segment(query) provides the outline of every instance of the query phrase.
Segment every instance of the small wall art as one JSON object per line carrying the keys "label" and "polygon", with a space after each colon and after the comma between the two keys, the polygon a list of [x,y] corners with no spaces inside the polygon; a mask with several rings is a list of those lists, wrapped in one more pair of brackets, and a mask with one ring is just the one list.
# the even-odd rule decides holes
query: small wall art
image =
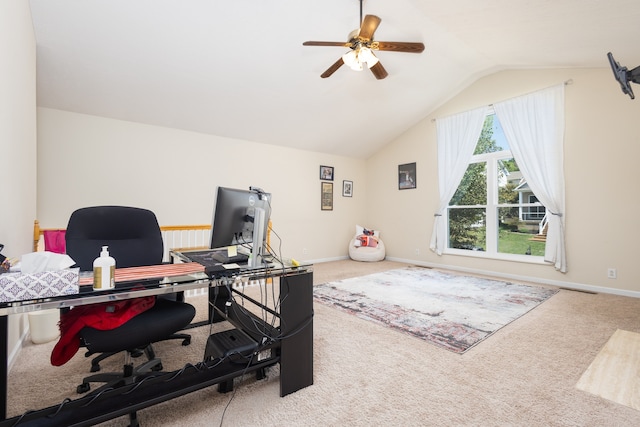
{"label": "small wall art", "polygon": [[329,211],[333,210],[333,183],[325,182],[321,182],[321,210],[325,211]]}
{"label": "small wall art", "polygon": [[353,181],[343,180],[343,189],[342,193],[343,197],[352,197],[353,193]]}
{"label": "small wall art", "polygon": [[322,180],[333,181],[334,177],[334,168],[330,166],[325,166],[321,165],[320,168],[320,179]]}
{"label": "small wall art", "polygon": [[410,189],[416,189],[416,164],[414,161],[413,163],[403,164],[398,166],[399,182],[399,190]]}

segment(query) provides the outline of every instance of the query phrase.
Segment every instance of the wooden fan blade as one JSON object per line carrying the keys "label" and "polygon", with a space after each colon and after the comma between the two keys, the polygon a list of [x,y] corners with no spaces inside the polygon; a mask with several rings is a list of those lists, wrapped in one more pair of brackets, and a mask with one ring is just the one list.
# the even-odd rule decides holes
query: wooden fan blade
{"label": "wooden fan blade", "polygon": [[325,78],[329,77],[336,71],[344,64],[342,57],[339,58],[339,59],[322,74],[321,73],[321,78]]}
{"label": "wooden fan blade", "polygon": [[371,71],[377,79],[383,79],[388,76],[388,72],[386,70],[382,65],[381,62],[377,62],[375,65],[370,68]]}
{"label": "wooden fan blade", "polygon": [[347,47],[351,47],[351,43],[339,42],[317,41],[307,41],[302,44],[305,46],[328,46]]}
{"label": "wooden fan blade", "polygon": [[366,15],[364,18],[360,28],[359,37],[360,38],[366,41],[368,41],[372,39],[375,32],[381,21],[381,19],[374,15]]}
{"label": "wooden fan blade", "polygon": [[391,51],[400,52],[415,53],[419,53],[423,52],[425,47],[423,43],[403,42],[373,42],[378,45],[372,47],[372,49],[376,49],[382,51]]}

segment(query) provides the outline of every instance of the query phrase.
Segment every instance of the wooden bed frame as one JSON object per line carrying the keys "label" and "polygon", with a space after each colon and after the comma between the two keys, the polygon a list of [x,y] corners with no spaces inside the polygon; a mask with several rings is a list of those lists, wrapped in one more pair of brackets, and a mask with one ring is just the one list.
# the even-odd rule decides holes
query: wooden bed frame
{"label": "wooden bed frame", "polygon": [[[172,246],[168,248],[167,252],[171,250],[200,249],[205,249],[209,246],[205,244],[208,239],[208,235],[211,225],[172,225],[160,227],[166,245],[169,241],[177,241],[181,243],[180,246]],[[43,234],[47,231],[64,231],[64,228],[41,228],[38,220],[35,219],[33,233],[33,252],[44,250]]]}
{"label": "wooden bed frame", "polygon": [[[170,251],[192,250],[205,249],[209,248],[208,241],[209,241],[211,224],[200,224],[198,225],[169,225],[160,227],[165,245],[165,257],[167,257]],[[33,251],[35,252],[44,250],[43,234],[47,231],[63,231],[66,229],[56,228],[41,228],[38,220],[35,219],[33,233]],[[268,222],[267,243],[270,247],[270,241],[272,226],[271,220]]]}

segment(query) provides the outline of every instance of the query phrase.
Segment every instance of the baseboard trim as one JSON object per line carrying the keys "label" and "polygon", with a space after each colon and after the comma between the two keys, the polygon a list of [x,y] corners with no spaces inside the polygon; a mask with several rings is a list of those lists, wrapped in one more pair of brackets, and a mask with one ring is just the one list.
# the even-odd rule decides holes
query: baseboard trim
{"label": "baseboard trim", "polygon": [[28,321],[25,329],[11,350],[8,354],[7,367],[7,372],[10,372],[21,351],[22,348],[29,337],[30,336],[29,332]]}
{"label": "baseboard trim", "polygon": [[592,293],[603,293],[629,297],[640,298],[640,292],[614,288],[596,286],[572,282],[554,280],[528,276],[503,273],[496,271],[484,270],[434,263],[391,257],[386,257],[387,260],[412,264],[426,267],[443,269],[462,272],[472,274],[480,274],[505,279],[538,283],[574,290],[582,291]]}
{"label": "baseboard trim", "polygon": [[313,264],[315,264],[327,262],[337,261],[349,259],[349,257],[347,256],[342,256],[338,257],[324,258],[319,259],[309,260],[304,260],[300,262],[304,264],[306,263]]}

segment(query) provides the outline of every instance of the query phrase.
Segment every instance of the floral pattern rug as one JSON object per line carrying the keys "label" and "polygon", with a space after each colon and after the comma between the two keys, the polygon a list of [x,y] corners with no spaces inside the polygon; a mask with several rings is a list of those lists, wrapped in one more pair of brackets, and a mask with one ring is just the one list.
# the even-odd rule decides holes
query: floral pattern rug
{"label": "floral pattern rug", "polygon": [[555,294],[559,290],[542,287],[461,275],[419,267],[408,267],[314,286],[315,300],[367,320],[373,321],[425,340],[456,353],[462,354],[498,330],[531,310]]}

